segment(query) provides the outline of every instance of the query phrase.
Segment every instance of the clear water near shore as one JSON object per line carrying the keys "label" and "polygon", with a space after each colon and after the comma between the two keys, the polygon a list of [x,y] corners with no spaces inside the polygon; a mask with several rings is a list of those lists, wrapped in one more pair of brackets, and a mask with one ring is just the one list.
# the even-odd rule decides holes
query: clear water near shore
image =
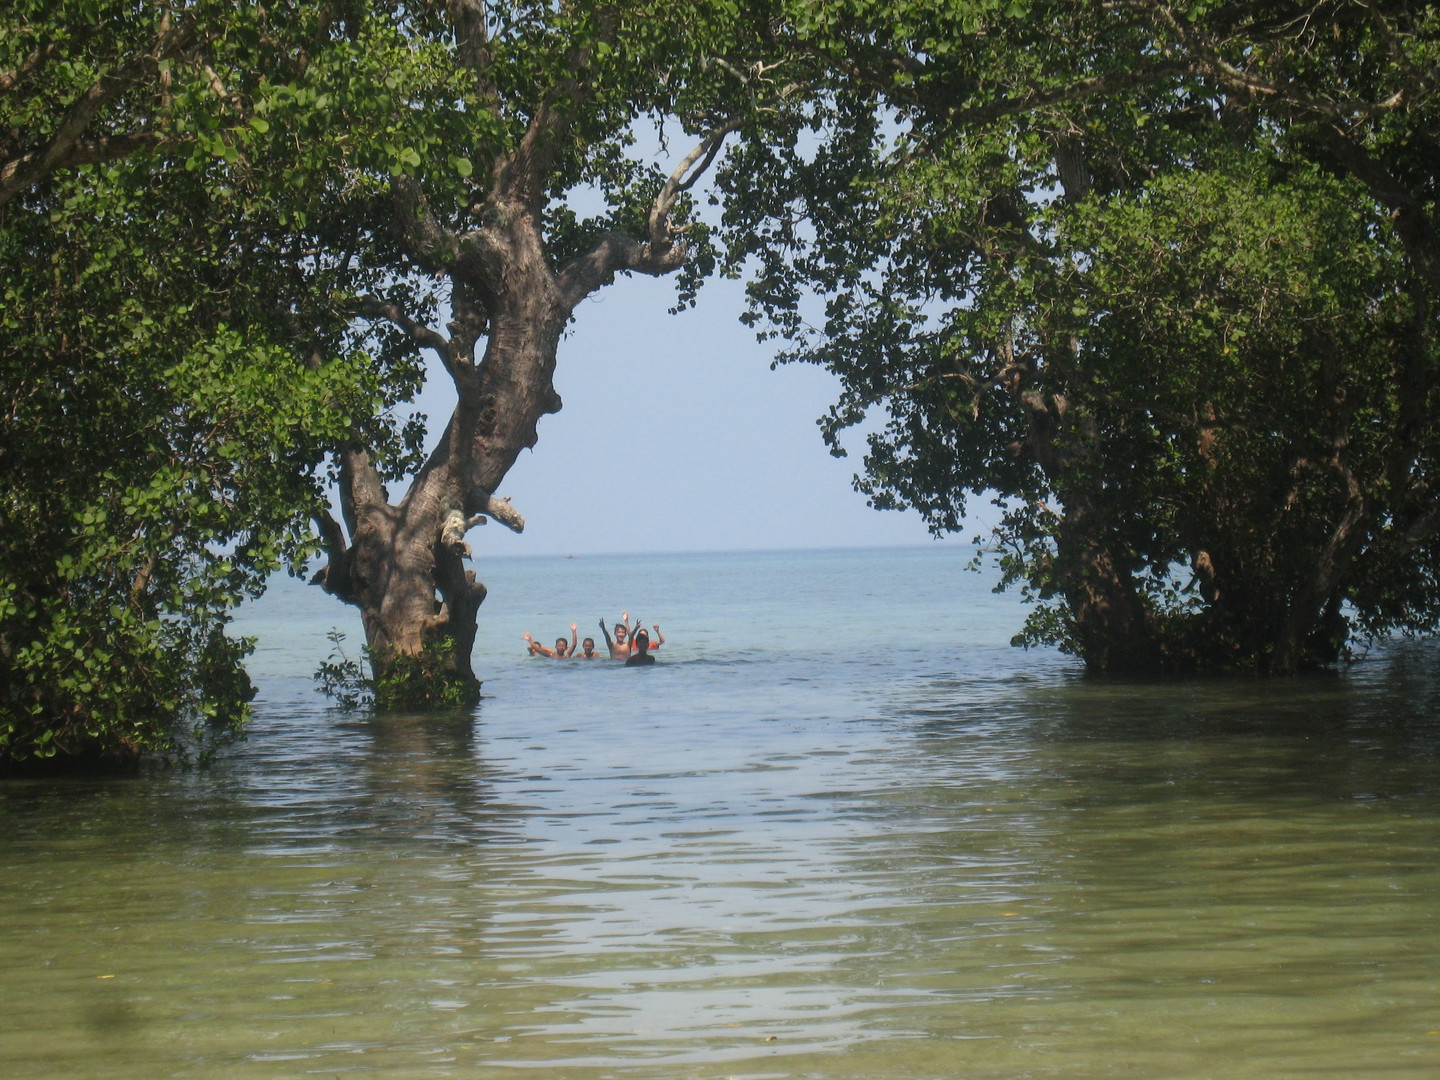
{"label": "clear water near shore", "polygon": [[[1063,656],[1008,647],[1022,610],[964,567],[968,551],[942,547],[912,550],[494,560],[479,567],[490,589],[475,657],[487,696],[473,716],[353,718],[329,710],[309,684],[332,625],[359,637],[348,614],[316,591],[285,581],[242,620],[263,641],[252,670],[262,691],[251,736],[211,770],[122,780],[0,783],[0,1071],[6,1077],[506,1077],[1127,1078],[1433,1077],[1440,1074],[1440,647],[1399,642],[1338,676],[1284,682],[1120,683],[1086,678]],[[528,659],[519,632],[550,640],[575,620],[583,635],[626,605],[669,638],[654,669]]]}

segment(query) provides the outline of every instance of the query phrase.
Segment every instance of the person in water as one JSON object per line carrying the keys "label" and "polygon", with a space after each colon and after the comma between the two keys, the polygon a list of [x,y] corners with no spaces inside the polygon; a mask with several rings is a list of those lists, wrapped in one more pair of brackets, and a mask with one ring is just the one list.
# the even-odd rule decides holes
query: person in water
{"label": "person in water", "polygon": [[568,643],[563,636],[556,639],[554,650],[548,648],[534,641],[530,633],[526,632],[522,634],[531,655],[541,655],[552,658],[571,658],[575,653],[577,642],[576,637],[578,630],[577,624],[572,623],[570,627],[571,631],[571,637]]}
{"label": "person in water", "polygon": [[628,627],[622,622],[617,622],[614,627],[615,638],[612,642],[611,635],[602,617],[599,621],[599,625],[605,640],[610,659],[626,660],[630,653],[630,644],[628,640]]}
{"label": "person in water", "polygon": [[[635,634],[643,632],[641,621],[637,618],[633,634],[629,624],[629,614],[626,610],[614,625],[615,638],[613,642],[602,618],[599,623],[612,659],[627,660],[636,650]],[[664,644],[665,640],[657,623],[651,625],[656,635],[649,646],[652,652]]]}
{"label": "person in water", "polygon": [[655,657],[649,654],[649,634],[642,628],[637,630],[633,638],[635,650],[625,661],[625,666],[638,666],[655,664]]}
{"label": "person in water", "polygon": [[595,650],[595,642],[593,637],[586,637],[581,644],[581,651],[573,653],[572,658],[577,659],[590,659],[601,658],[601,654]]}

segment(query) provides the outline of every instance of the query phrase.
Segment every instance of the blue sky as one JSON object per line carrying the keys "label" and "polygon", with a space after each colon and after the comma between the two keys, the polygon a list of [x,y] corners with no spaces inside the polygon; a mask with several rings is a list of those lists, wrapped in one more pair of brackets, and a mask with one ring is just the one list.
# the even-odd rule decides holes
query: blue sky
{"label": "blue sky", "polygon": [[[815,422],[837,398],[837,382],[828,372],[808,366],[769,367],[774,350],[738,321],[744,302],[740,283],[714,280],[702,288],[696,309],[671,316],[675,284],[670,279],[620,278],[581,306],[570,333],[561,343],[556,378],[564,409],[541,420],[536,448],[523,453],[497,494],[508,495],[527,520],[526,533],[517,536],[492,523],[470,532],[475,555],[611,553],[638,550],[661,552],[934,544],[917,513],[872,510],[850,484],[864,448],[859,433],[850,439],[851,458],[831,458]],[[454,391],[437,364],[420,403],[436,430],[450,414]]]}

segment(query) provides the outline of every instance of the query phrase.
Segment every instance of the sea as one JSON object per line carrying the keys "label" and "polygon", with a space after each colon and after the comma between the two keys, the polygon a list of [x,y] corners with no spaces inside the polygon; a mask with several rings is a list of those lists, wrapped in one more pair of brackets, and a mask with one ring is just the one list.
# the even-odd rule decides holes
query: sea
{"label": "sea", "polygon": [[[476,570],[489,589],[473,659],[485,695],[475,709],[431,715],[346,713],[316,691],[313,672],[337,647],[358,659],[362,640],[356,614],[303,582],[280,578],[234,624],[258,643],[249,668],[259,690],[248,735],[207,768],[152,769],[134,777],[0,781],[0,1077],[30,1078],[408,1078],[1096,1080],[1432,1079],[1440,1074],[1440,648],[1434,640],[1384,641],[1342,671],[1284,681],[1101,679],[1054,650],[1012,647],[1026,608],[997,585],[993,558],[950,543],[916,548],[482,559]],[[653,667],[529,657],[521,637],[595,636],[624,612],[665,635]]]}

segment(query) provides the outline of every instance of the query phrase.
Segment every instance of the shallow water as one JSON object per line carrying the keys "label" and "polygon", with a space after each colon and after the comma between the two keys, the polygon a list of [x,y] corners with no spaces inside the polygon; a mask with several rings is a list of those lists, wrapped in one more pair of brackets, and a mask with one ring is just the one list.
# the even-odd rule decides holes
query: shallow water
{"label": "shallow water", "polygon": [[[488,694],[473,716],[359,718],[328,711],[307,680],[345,614],[311,589],[284,582],[244,620],[263,639],[254,670],[263,691],[251,737],[211,770],[114,781],[0,784],[0,1068],[10,1077],[721,1077],[1127,1078],[1435,1077],[1440,1064],[1440,648],[1404,642],[1337,676],[1288,682],[1122,683],[1084,678],[1065,657],[1007,647],[1021,611],[962,568],[967,552],[937,549],[675,557],[499,560],[482,568],[491,590],[475,660]],[[621,604],[662,625],[669,641],[653,669],[526,659],[518,636],[613,618]]]}

